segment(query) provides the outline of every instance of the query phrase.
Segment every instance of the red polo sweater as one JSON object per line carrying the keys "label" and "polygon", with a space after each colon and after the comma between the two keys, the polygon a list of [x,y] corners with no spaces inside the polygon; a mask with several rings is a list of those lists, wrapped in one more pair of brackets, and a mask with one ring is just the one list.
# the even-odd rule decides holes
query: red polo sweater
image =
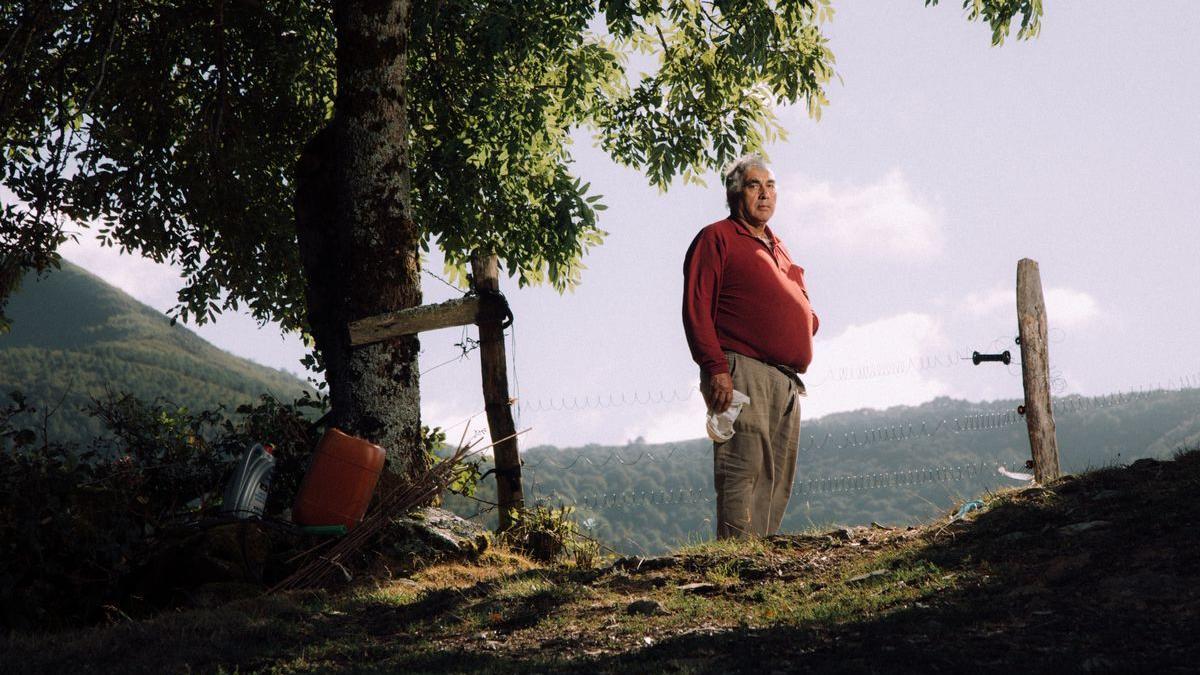
{"label": "red polo sweater", "polygon": [[774,253],[743,225],[731,219],[725,219],[704,227],[694,239],[685,257],[684,272],[683,324],[693,358],[709,375],[729,372],[723,350],[728,350],[769,363],[787,365],[801,373],[805,372],[812,359],[812,338],[819,326],[818,318],[812,311],[805,286],[802,268],[794,264],[782,243],[767,227],[766,234],[774,243]]}

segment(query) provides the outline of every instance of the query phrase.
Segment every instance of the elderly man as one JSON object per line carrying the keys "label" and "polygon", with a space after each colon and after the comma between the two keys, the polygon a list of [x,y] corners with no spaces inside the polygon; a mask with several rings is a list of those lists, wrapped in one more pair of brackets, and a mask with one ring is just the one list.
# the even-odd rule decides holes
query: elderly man
{"label": "elderly man", "polygon": [[805,372],[812,358],[812,340],[819,323],[812,311],[804,281],[804,270],[796,264],[767,224],[776,209],[776,180],[762,158],[751,154],[735,161],[724,176],[729,217],[704,227],[693,240],[684,261],[683,322],[690,350],[701,371],[701,387],[710,413],[722,413],[730,407],[735,389],[750,399],[733,424],[733,437],[723,442],[714,441],[714,474],[717,497],[717,534],[719,538],[761,536],[777,533],[789,498],[795,472],[800,423],[799,397],[806,393],[798,374]]}

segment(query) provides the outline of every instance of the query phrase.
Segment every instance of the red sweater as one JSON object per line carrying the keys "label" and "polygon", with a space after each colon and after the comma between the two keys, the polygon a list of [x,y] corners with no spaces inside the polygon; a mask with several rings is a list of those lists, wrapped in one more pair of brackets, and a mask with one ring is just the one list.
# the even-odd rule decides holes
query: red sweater
{"label": "red sweater", "polygon": [[805,286],[802,268],[794,264],[780,240],[767,227],[765,235],[774,242],[774,253],[743,225],[731,219],[725,219],[704,227],[694,239],[685,257],[684,270],[683,324],[693,358],[709,375],[729,372],[723,350],[728,350],[772,364],[783,364],[804,374],[812,359],[812,338],[819,326],[818,318],[812,311]]}

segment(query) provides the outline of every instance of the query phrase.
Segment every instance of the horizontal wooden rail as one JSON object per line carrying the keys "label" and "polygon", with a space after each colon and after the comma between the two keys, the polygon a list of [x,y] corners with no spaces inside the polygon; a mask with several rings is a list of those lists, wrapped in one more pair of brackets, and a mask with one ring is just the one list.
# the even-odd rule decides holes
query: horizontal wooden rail
{"label": "horizontal wooden rail", "polygon": [[502,298],[466,296],[434,305],[424,305],[387,313],[358,320],[349,324],[350,341],[352,346],[361,346],[409,334],[413,334],[443,328],[501,320],[506,315]]}

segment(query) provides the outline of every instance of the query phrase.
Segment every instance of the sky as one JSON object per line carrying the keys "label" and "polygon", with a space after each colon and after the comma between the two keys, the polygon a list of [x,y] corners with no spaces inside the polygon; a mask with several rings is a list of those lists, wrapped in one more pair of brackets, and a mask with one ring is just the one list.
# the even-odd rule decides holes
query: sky
{"label": "sky", "polygon": [[[1192,346],[1200,329],[1200,222],[1200,52],[1191,30],[1200,23],[1200,2],[1047,2],[1041,37],[992,48],[987,26],[966,22],[960,3],[947,0],[933,9],[913,0],[887,3],[837,2],[827,30],[838,63],[822,119],[814,122],[801,107],[779,109],[788,139],[766,148],[781,190],[772,226],[801,266],[821,324],[802,408],[806,420],[841,411],[919,404],[941,395],[981,402],[1022,397],[1019,366],[970,365],[971,351],[1016,353],[1015,275],[1020,258],[1039,262],[1050,328],[1050,364],[1055,393],[1095,395],[1165,385],[1200,371]],[[529,428],[523,444],[569,446],[676,441],[704,436],[704,409],[680,321],[683,255],[698,229],[725,216],[723,191],[714,173],[706,186],[679,185],[662,194],[635,171],[617,167],[581,133],[575,146],[576,172],[604,196],[600,224],[609,237],[586,257],[582,286],[566,295],[501,279],[516,319],[507,341],[518,428]],[[477,352],[460,358],[464,328],[421,334],[423,422],[450,428],[483,409]],[[102,248],[86,237],[62,254],[157,309],[172,307],[179,276],[171,268]],[[299,339],[235,314],[195,331],[224,349],[273,367],[301,373]],[[426,274],[423,285],[427,304],[458,296],[455,290]],[[426,268],[441,275],[443,266],[435,251]]]}

